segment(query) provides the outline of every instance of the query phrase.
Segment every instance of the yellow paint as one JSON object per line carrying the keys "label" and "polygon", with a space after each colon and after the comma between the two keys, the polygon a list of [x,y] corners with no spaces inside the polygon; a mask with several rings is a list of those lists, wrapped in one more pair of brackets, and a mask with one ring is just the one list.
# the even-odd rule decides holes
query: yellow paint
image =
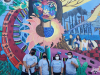
{"label": "yellow paint", "polygon": [[93,22],[92,21],[96,20],[96,19],[100,14],[100,4],[95,10],[91,16],[87,21]]}
{"label": "yellow paint", "polygon": [[[14,7],[16,6],[13,7],[15,10],[22,9],[21,4],[22,6],[23,2],[19,5],[21,6]],[[25,8],[28,8],[28,1],[26,1],[26,5],[27,7]]]}
{"label": "yellow paint", "polygon": [[63,9],[63,13],[64,13],[79,6],[92,0],[60,0],[62,3]]}

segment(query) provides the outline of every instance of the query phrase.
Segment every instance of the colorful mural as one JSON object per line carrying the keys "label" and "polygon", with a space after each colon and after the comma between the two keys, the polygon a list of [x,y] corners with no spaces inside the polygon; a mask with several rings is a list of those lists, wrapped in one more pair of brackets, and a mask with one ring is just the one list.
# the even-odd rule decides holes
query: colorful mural
{"label": "colorful mural", "polygon": [[21,73],[23,63],[22,62],[24,55],[29,53],[30,49],[34,48],[38,51],[36,51],[36,55],[38,58],[38,62],[40,58],[41,60],[41,56],[43,52],[46,52],[49,60],[52,61],[53,58],[56,53],[60,54],[62,60],[65,62],[67,57],[67,52],[71,51],[74,55],[72,56],[77,59],[79,67],[77,69],[77,75],[100,75],[100,24],[100,0],[0,0],[0,75],[20,75]]}

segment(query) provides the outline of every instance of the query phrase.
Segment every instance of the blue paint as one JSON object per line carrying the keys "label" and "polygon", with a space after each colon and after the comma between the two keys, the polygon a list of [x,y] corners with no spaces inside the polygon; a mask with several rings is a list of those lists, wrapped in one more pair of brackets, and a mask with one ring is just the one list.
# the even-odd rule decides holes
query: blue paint
{"label": "blue paint", "polygon": [[46,38],[51,37],[52,36],[54,32],[54,28],[52,26],[50,27],[44,27],[44,34]]}
{"label": "blue paint", "polygon": [[[90,40],[88,39],[93,40],[100,40],[100,36],[98,35],[79,35],[82,41],[85,37],[86,40]],[[69,35],[71,34],[63,34],[65,37],[65,39],[69,39]],[[78,34],[72,34],[73,38],[75,39],[77,35]]]}
{"label": "blue paint", "polygon": [[1,52],[1,55],[5,54],[6,56],[6,54],[3,49]]}

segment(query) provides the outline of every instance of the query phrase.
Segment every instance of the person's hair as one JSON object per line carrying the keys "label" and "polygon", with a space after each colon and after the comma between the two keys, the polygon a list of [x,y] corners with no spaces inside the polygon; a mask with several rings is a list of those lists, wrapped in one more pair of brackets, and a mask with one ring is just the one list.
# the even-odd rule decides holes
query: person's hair
{"label": "person's hair", "polygon": [[[94,46],[91,40],[89,38],[88,43],[88,45],[91,44],[93,45],[94,48]],[[90,44],[89,42],[90,40]]]}
{"label": "person's hair", "polygon": [[70,53],[72,56],[73,58],[73,53],[71,52],[69,52],[66,54]]}
{"label": "person's hair", "polygon": [[[62,12],[63,14],[62,4],[60,0],[53,0],[56,2],[57,6],[57,12],[55,18],[57,18],[62,24]],[[37,1],[35,0],[29,0],[29,14],[28,12],[29,15],[28,14],[29,18],[31,18],[30,15],[31,16],[33,12],[34,14],[33,8],[33,4],[32,6],[33,2],[33,1]]]}
{"label": "person's hair", "polygon": [[85,38],[84,38],[85,40],[87,39]]}
{"label": "person's hair", "polygon": [[[78,41],[78,39],[81,43],[81,39],[79,35],[76,36],[76,40]],[[77,36],[79,36],[79,40],[77,37]]]}
{"label": "person's hair", "polygon": [[[32,48],[30,52],[32,51],[36,52],[36,49]],[[30,54],[30,53],[29,52],[29,54]]]}
{"label": "person's hair", "polygon": [[56,55],[58,55],[59,56],[59,60],[61,60],[60,57],[60,55],[58,54],[55,54],[54,59],[55,61],[56,59],[55,60]]}
{"label": "person's hair", "polygon": [[[46,59],[48,63],[48,69],[49,67],[49,63],[48,58],[46,58]],[[43,52],[42,57],[45,53],[46,55],[47,56],[47,53],[45,52]]]}
{"label": "person's hair", "polygon": [[92,42],[91,43],[93,42],[89,39],[88,41]]}
{"label": "person's hair", "polygon": [[36,52],[36,51],[37,50],[33,48],[33,49],[30,50]]}

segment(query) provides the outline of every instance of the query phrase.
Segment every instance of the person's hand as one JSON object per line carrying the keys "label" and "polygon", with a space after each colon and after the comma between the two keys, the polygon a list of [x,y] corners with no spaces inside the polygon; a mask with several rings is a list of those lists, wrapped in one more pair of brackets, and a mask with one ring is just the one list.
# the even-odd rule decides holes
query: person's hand
{"label": "person's hand", "polygon": [[26,72],[28,73],[28,68],[26,68]]}
{"label": "person's hand", "polygon": [[53,72],[52,75],[54,75]]}
{"label": "person's hand", "polygon": [[27,68],[30,68],[30,65],[28,65]]}
{"label": "person's hand", "polygon": [[71,60],[71,64],[74,64],[73,60],[72,62]]}

